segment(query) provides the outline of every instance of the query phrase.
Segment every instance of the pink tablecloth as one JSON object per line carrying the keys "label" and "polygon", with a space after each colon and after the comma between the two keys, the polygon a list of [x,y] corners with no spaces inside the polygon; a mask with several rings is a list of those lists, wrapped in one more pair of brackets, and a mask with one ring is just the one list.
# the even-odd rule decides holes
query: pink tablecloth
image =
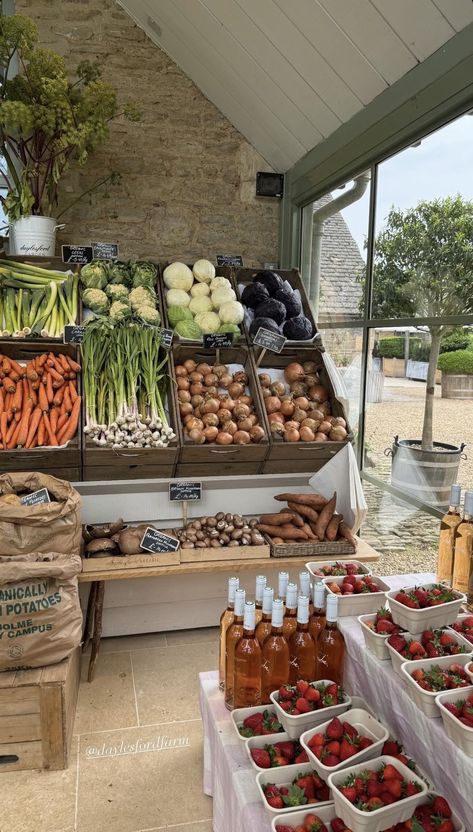
{"label": "pink tablecloth", "polygon": [[[466,825],[467,832],[473,832],[473,760],[465,755],[446,736],[441,719],[428,719],[409,698],[402,681],[393,671],[390,663],[380,661],[366,649],[360,625],[355,618],[341,618],[341,626],[346,640],[347,654],[345,673],[345,685],[348,691],[362,697],[378,717],[405,746],[406,753],[414,758],[430,780],[433,787],[447,797]],[[200,699],[204,733],[204,792],[213,797],[213,832],[270,832],[269,816],[260,800],[255,781],[255,772],[248,759],[243,742],[238,739],[218,686],[218,674],[214,672],[200,673]],[[391,576],[385,579],[392,588],[432,581],[433,576],[427,573],[414,575]]]}

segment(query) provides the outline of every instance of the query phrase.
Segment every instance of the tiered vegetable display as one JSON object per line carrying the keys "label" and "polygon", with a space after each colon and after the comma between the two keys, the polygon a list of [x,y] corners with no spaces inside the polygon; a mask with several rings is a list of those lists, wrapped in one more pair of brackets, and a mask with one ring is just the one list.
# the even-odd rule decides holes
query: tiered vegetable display
{"label": "tiered vegetable display", "polygon": [[221,445],[258,443],[265,437],[265,433],[259,422],[252,396],[247,394],[248,376],[243,368],[232,373],[227,365],[221,364],[198,363],[191,358],[175,368],[179,409],[186,439],[195,444],[214,443]]}
{"label": "tiered vegetable display", "polygon": [[81,404],[81,399],[77,390],[77,377],[81,370],[80,365],[67,355],[57,354],[50,352],[35,357],[25,365],[21,364],[6,356],[0,356],[0,434],[3,450],[28,449],[43,446],[56,447],[66,445],[77,433]]}
{"label": "tiered vegetable display", "polygon": [[265,407],[272,434],[281,437],[288,442],[324,442],[328,440],[342,442],[347,440],[347,422],[342,416],[333,416],[330,401],[330,394],[326,387],[320,383],[316,364],[312,361],[307,361],[302,364],[293,361],[284,368],[284,380],[273,381],[271,371],[263,372],[258,376],[264,400]]}
{"label": "tiered vegetable display", "polygon": [[159,329],[126,322],[122,325],[117,325],[106,318],[98,317],[87,325],[82,347],[86,406],[86,424],[84,431],[90,440],[100,447],[117,449],[164,448],[176,437],[168,422],[163,402],[167,389],[168,358],[161,348],[161,333]]}
{"label": "tiered vegetable display", "polygon": [[342,515],[336,512],[336,492],[330,500],[318,494],[298,494],[285,493],[274,496],[274,500],[287,502],[288,509],[281,509],[279,513],[262,515],[257,527],[259,531],[269,536],[273,543],[316,541],[333,541],[343,538],[349,541],[356,549],[356,540],[345,522]]}
{"label": "tiered vegetable display", "polygon": [[112,323],[120,323],[126,320],[133,319],[152,326],[159,326],[161,322],[156,291],[157,269],[152,263],[132,261],[124,262],[95,260],[82,267],[80,276],[82,301],[85,307],[93,312],[97,316],[107,316]]}
{"label": "tiered vegetable display", "polygon": [[192,270],[186,265],[180,262],[174,262],[165,268],[163,278],[166,289],[165,299],[169,324],[180,337],[192,340],[201,340],[204,334],[231,332],[240,335],[240,326],[244,316],[243,306],[236,299],[236,294],[229,280],[222,276],[215,276],[215,268],[209,260],[202,259],[195,262]]}
{"label": "tiered vegetable display", "polygon": [[303,313],[301,298],[298,290],[294,290],[291,285],[275,272],[269,271],[259,271],[253,278],[253,282],[241,289],[241,301],[245,308],[245,321],[252,340],[260,327],[285,336],[288,340],[301,341],[309,340],[316,334],[312,323]]}
{"label": "tiered vegetable display", "polygon": [[77,319],[78,305],[78,277],[69,273],[55,271],[8,260],[0,260],[0,333],[2,337],[26,337],[31,336],[51,338],[62,337],[65,325],[74,325]]}

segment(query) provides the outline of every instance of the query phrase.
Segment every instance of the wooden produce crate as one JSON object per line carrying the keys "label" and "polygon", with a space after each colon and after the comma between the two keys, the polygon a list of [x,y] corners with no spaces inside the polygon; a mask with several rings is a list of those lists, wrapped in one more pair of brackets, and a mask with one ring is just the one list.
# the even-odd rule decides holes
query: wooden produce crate
{"label": "wooden produce crate", "polygon": [[[283,473],[316,473],[332,457],[344,447],[345,443],[328,440],[324,442],[285,442],[281,437],[271,434],[270,445],[270,450],[262,469],[262,473],[266,474]],[[256,374],[272,369],[282,369],[292,362],[314,361],[322,384],[330,391],[330,402],[333,415],[347,418],[342,406],[335,397],[332,384],[323,363],[322,356],[323,348],[315,346],[311,349],[304,349],[302,353],[300,349],[293,347],[285,349],[281,354],[266,352],[259,365],[255,370]],[[261,397],[266,427],[269,432],[269,424],[263,403],[263,399],[260,386],[258,381],[258,393]],[[350,429],[347,422],[348,442],[351,438]],[[255,363],[258,358],[256,353]]]}
{"label": "wooden produce crate", "polygon": [[[227,365],[241,365],[249,377],[249,393],[253,398],[259,422],[266,432],[266,437],[259,443],[253,443],[246,445],[236,445],[220,446],[215,443],[206,443],[202,445],[193,444],[185,438],[180,417],[178,418],[179,440],[180,449],[176,475],[180,477],[197,476],[210,476],[221,475],[224,471],[234,475],[243,474],[256,474],[260,472],[261,466],[269,450],[269,431],[266,423],[254,373],[254,364],[247,348],[241,345],[219,349],[218,362]],[[217,362],[216,350],[200,348],[197,353],[196,347],[177,345],[173,349],[173,368],[188,359],[213,364]],[[176,389],[174,387],[175,409],[179,413]]]}
{"label": "wooden produce crate", "polygon": [[238,547],[204,548],[187,549],[181,548],[181,563],[215,562],[220,561],[246,561],[254,559],[270,558],[270,547],[268,543],[263,545],[245,546]]}
{"label": "wooden produce crate", "polygon": [[15,770],[38,769],[58,770],[67,768],[70,759],[72,735],[80,676],[80,648],[78,647],[68,658],[57,664],[30,670],[0,673],[0,773]]}
{"label": "wooden produce crate", "polygon": [[[146,552],[142,552],[134,555],[117,556],[98,558],[82,558],[82,573],[92,572],[95,573],[103,571],[131,570],[130,578],[133,578],[132,569],[153,568],[161,566],[169,566],[178,565],[181,561],[180,550],[173,552],[160,552],[155,554]],[[173,530],[165,532],[173,536]]]}
{"label": "wooden produce crate", "polygon": [[[40,471],[64,479],[76,481],[81,480],[81,463],[82,431],[80,419],[76,436],[64,448],[44,447],[29,449],[0,450],[0,468],[3,473],[14,471]],[[0,343],[0,353],[21,363],[25,363],[43,352],[62,353],[81,363],[77,347],[72,344],[64,344],[43,339],[26,340],[20,339],[6,339]],[[78,380],[80,390],[82,385],[82,377]]]}
{"label": "wooden produce crate", "polygon": [[339,540],[331,542],[327,541],[305,541],[290,543],[275,544],[268,535],[264,534],[265,539],[268,541],[271,552],[271,557],[278,558],[301,557],[309,557],[325,555],[333,555],[337,560],[339,556],[351,555],[357,552],[355,548],[348,540]]}
{"label": "wooden produce crate", "polygon": [[[321,336],[318,334],[317,327],[307,294],[298,269],[285,270],[275,269],[273,271],[290,284],[292,288],[299,290],[304,315],[312,322],[314,333],[313,337],[309,340],[301,341],[287,340],[285,348],[295,345],[300,347],[304,347],[321,344]],[[243,268],[233,270],[233,279],[238,300],[241,300],[241,292],[243,288],[253,282],[253,277],[260,271],[264,271],[264,269],[252,268],[254,269]],[[250,334],[246,326],[244,325],[245,333],[249,343],[253,343],[253,338]]]}
{"label": "wooden produce crate", "polygon": [[[178,455],[178,424],[174,395],[172,391],[173,383],[170,380],[166,406],[170,427],[174,430],[176,437],[166,448],[116,449],[98,447],[84,436],[83,451],[83,481],[90,481],[140,479],[151,479],[173,477]],[[84,396],[83,422],[85,425],[85,400]]]}
{"label": "wooden produce crate", "polygon": [[[166,292],[167,288],[164,283],[162,275],[169,262],[160,265],[159,280],[159,292],[161,307],[163,311],[163,325],[167,328],[172,329],[167,316]],[[233,268],[228,266],[215,266],[216,276],[221,276],[227,278],[230,282],[238,298],[238,293],[235,286],[233,276]],[[173,343],[185,345],[202,345],[202,340],[198,340],[186,339],[174,332]],[[241,333],[239,337],[235,332],[234,339],[234,345],[245,345],[247,341],[246,332],[242,324],[240,327]],[[192,270],[192,264],[187,264],[191,270]]]}

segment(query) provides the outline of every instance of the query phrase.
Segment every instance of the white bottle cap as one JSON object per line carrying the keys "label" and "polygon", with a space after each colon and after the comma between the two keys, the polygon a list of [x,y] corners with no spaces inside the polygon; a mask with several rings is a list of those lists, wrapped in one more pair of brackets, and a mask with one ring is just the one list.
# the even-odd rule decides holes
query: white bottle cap
{"label": "white bottle cap", "polygon": [[294,583],[288,583],[287,587],[286,598],[286,609],[296,609],[298,601],[298,586]]}
{"label": "white bottle cap", "polygon": [[450,505],[457,507],[460,505],[461,499],[461,484],[453,484],[451,487]]}
{"label": "white bottle cap", "polygon": [[306,596],[300,595],[298,599],[297,614],[297,622],[303,624],[308,623],[309,617],[309,598]]}
{"label": "white bottle cap", "polygon": [[233,604],[235,596],[235,592],[239,587],[239,577],[230,577],[228,580],[228,602]]}
{"label": "white bottle cap", "polygon": [[306,571],[301,571],[299,574],[299,578],[300,594],[305,595],[310,598],[310,573]]}
{"label": "white bottle cap", "polygon": [[256,575],[256,583],[255,598],[256,602],[260,605],[262,604],[264,587],[266,586],[267,580],[266,576],[262,575]]}
{"label": "white bottle cap", "polygon": [[324,609],[325,607],[326,590],[324,585],[322,581],[314,583],[314,607],[318,609]]}
{"label": "white bottle cap", "polygon": [[235,592],[234,608],[234,612],[235,616],[243,616],[244,612],[245,605],[246,593],[244,589],[237,589]]}
{"label": "white bottle cap", "polygon": [[286,593],[289,577],[288,572],[279,572],[278,581],[278,593],[279,597],[284,599],[286,597]]}
{"label": "white bottle cap", "polygon": [[274,599],[273,603],[272,612],[272,628],[280,628],[283,626],[284,610],[284,602],[280,599]]}
{"label": "white bottle cap", "polygon": [[273,600],[274,592],[272,587],[268,587],[266,586],[263,591],[263,595],[262,610],[263,614],[271,614],[273,606],[274,601]]}
{"label": "white bottle cap", "polygon": [[336,622],[338,617],[338,599],[337,595],[327,594],[326,611],[326,618],[327,622]]}
{"label": "white bottle cap", "polygon": [[247,601],[245,604],[244,613],[244,621],[243,626],[245,630],[250,631],[255,630],[255,603],[251,601]]}

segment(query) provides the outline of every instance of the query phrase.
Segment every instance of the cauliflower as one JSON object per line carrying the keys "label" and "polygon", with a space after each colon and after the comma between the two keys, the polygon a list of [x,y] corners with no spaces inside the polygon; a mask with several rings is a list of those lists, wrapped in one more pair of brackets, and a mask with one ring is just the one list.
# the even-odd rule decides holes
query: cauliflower
{"label": "cauliflower", "polygon": [[180,262],[174,262],[165,268],[163,275],[164,282],[168,289],[178,289],[187,292],[190,290],[194,282],[194,278],[191,270],[184,264]]}
{"label": "cauliflower", "polygon": [[139,317],[144,323],[155,326],[159,326],[161,322],[160,314],[156,309],[150,306],[141,306],[136,312],[137,317]]}
{"label": "cauliflower", "polygon": [[121,300],[118,300],[113,302],[110,308],[110,319],[115,322],[120,322],[131,316],[131,310],[128,304]]}
{"label": "cauliflower", "polygon": [[192,297],[204,296],[208,296],[210,294],[210,290],[209,286],[205,283],[196,283],[191,287],[190,293]]}
{"label": "cauliflower", "polygon": [[244,318],[244,308],[241,303],[235,300],[224,303],[219,309],[218,313],[221,323],[227,323],[238,324],[242,322]]}
{"label": "cauliflower", "polygon": [[215,312],[210,311],[203,313],[195,315],[195,321],[204,333],[212,333],[217,332],[221,322],[218,315]]}
{"label": "cauliflower", "polygon": [[231,288],[231,282],[226,278],[222,276],[217,276],[212,280],[210,284],[210,289],[212,293],[217,289],[225,287]]}
{"label": "cauliflower", "polygon": [[105,292],[97,288],[88,288],[83,291],[82,298],[84,305],[92,310],[95,314],[106,314],[109,308],[109,301]]}
{"label": "cauliflower", "polygon": [[167,306],[189,306],[190,301],[190,297],[187,292],[181,289],[175,288],[168,290],[166,294],[166,302]]}
{"label": "cauliflower", "polygon": [[229,287],[221,287],[212,292],[211,297],[212,303],[215,308],[219,309],[223,304],[231,301],[236,300],[236,294],[234,290]]}
{"label": "cauliflower", "polygon": [[207,312],[212,310],[212,303],[211,299],[207,296],[198,296],[192,298],[189,305],[189,308],[193,315],[200,314]]}
{"label": "cauliflower", "polygon": [[145,287],[138,287],[133,289],[132,289],[129,295],[129,301],[133,310],[136,312],[140,307],[145,306],[154,308],[156,304],[156,294],[152,289]]}
{"label": "cauliflower", "polygon": [[104,289],[107,284],[107,263],[98,260],[94,260],[85,265],[81,268],[80,279],[83,286],[87,289]]}
{"label": "cauliflower", "polygon": [[210,284],[215,277],[215,268],[211,262],[205,259],[200,259],[195,262],[192,270],[195,278],[198,282],[202,282],[206,284]]}
{"label": "cauliflower", "polygon": [[127,287],[123,284],[110,284],[105,287],[105,293],[112,301],[117,300],[124,299],[128,298],[129,294]]}

